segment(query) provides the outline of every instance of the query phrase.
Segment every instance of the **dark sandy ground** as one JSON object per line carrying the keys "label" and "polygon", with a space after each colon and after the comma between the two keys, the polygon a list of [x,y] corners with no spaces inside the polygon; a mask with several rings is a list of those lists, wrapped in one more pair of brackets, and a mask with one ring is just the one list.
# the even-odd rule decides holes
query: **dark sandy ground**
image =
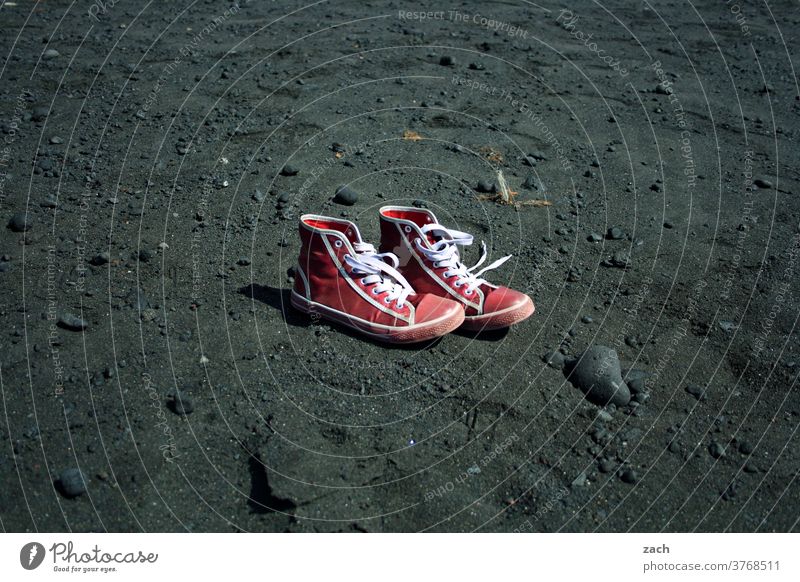
{"label": "dark sandy ground", "polygon": [[[798,531],[800,515],[797,321],[800,237],[796,57],[800,15],[797,2],[522,2],[270,2],[17,1],[0,7],[0,205],[1,305],[0,526],[9,531]],[[514,254],[490,279],[531,293],[538,308],[533,318],[506,333],[449,335],[433,345],[390,349],[289,311],[290,269],[298,253],[297,218],[304,211],[349,217],[377,243],[377,207],[389,203],[426,204],[444,222],[486,240],[493,258]],[[601,410],[566,380],[560,363],[594,344],[616,348],[623,366],[648,373],[631,405]],[[501,169],[520,200],[547,200],[552,206],[517,208],[479,199],[474,188]],[[352,208],[330,201],[341,183],[360,192]]]}

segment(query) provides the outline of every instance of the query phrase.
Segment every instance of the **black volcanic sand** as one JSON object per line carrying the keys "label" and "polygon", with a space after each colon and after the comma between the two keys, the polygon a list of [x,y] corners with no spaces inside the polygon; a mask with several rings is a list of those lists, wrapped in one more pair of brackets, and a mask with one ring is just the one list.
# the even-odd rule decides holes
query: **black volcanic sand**
{"label": "black volcanic sand", "polygon": [[[420,3],[324,2],[305,8],[290,2],[61,2],[6,4],[0,8],[1,325],[0,522],[4,531],[797,531],[800,513],[797,321],[800,265],[797,54],[800,19],[793,2],[570,3],[571,16],[558,2],[451,2],[428,7],[438,13],[419,18]],[[311,212],[353,219],[369,241],[378,242],[377,208],[389,203],[426,205],[446,224],[485,240],[492,257],[515,256],[487,278],[531,293],[538,308],[533,318],[505,333],[450,335],[431,345],[390,348],[293,312],[288,304],[300,213]],[[591,345],[616,351],[628,393],[576,387],[575,361]],[[499,169],[520,201],[547,201],[550,205],[504,206],[475,191],[493,191]],[[465,252],[469,266],[480,257],[477,244]]]}

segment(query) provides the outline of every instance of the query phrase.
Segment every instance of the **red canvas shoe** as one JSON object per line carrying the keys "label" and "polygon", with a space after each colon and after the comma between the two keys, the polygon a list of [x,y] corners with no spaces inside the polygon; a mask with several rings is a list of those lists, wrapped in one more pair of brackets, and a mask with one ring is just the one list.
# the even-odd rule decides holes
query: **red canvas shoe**
{"label": "red canvas shoe", "polygon": [[459,327],[464,319],[464,311],[457,302],[434,295],[416,293],[406,279],[396,269],[399,260],[391,253],[377,253],[373,245],[364,242],[356,226],[350,221],[314,215],[303,215],[300,220],[301,249],[290,303],[301,311],[343,324],[377,340],[395,343],[408,343],[430,340],[446,334]]}
{"label": "red canvas shoe", "polygon": [[482,242],[483,255],[475,266],[468,268],[461,262],[458,247],[473,244],[473,235],[443,227],[429,210],[410,207],[385,206],[380,209],[381,229],[381,251],[395,253],[400,259],[399,271],[419,293],[429,293],[459,301],[465,309],[465,320],[462,327],[471,330],[493,330],[507,327],[525,320],[535,311],[534,304],[529,296],[506,287],[492,285],[480,277],[483,273],[502,265],[510,256],[498,260],[478,271],[474,272],[486,259],[486,249]]}

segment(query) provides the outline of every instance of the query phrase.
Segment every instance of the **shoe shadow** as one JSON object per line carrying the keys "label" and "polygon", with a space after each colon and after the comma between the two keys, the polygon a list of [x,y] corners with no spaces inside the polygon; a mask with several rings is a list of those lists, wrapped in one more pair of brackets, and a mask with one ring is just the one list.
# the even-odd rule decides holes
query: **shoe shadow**
{"label": "shoe shadow", "polygon": [[480,341],[486,341],[495,342],[503,339],[509,334],[509,327],[497,330],[481,331],[476,331],[457,329],[454,333],[459,336]]}
{"label": "shoe shadow", "polygon": [[251,284],[243,287],[238,290],[239,293],[249,298],[263,303],[281,312],[287,324],[297,327],[311,327],[312,323],[309,317],[299,312],[291,307],[290,299],[291,293],[290,289],[284,289],[256,284]]}
{"label": "shoe shadow", "polygon": [[292,307],[290,302],[291,290],[256,284],[251,284],[240,288],[238,292],[247,297],[261,302],[281,312],[286,323],[294,327],[309,328],[320,327],[321,322],[338,332],[353,338],[386,349],[414,351],[429,349],[437,345],[443,338],[437,338],[431,341],[408,344],[397,344],[382,342],[361,334],[354,330],[340,323],[328,320],[320,320],[316,324],[309,315],[296,310]]}

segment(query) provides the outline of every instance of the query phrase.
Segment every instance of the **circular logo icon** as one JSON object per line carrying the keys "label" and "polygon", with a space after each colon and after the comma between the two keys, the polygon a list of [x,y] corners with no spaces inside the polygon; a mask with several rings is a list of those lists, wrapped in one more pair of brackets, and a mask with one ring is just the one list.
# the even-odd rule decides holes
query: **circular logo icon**
{"label": "circular logo icon", "polygon": [[40,566],[44,559],[46,554],[44,546],[37,542],[30,542],[23,546],[20,552],[20,562],[23,568],[27,570],[33,570]]}

